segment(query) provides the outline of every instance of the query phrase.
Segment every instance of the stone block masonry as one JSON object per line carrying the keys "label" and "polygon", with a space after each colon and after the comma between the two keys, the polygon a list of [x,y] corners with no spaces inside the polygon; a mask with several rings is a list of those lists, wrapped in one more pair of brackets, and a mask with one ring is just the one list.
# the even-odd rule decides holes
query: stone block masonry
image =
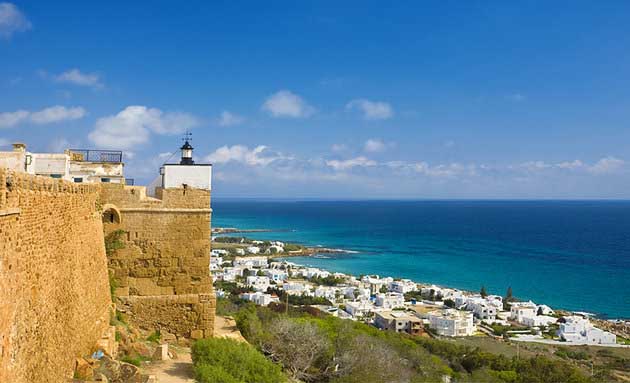
{"label": "stone block masonry", "polygon": [[12,173],[1,167],[0,172],[0,382],[23,383],[62,382],[72,377],[75,358],[90,353],[108,328],[111,305],[101,215],[98,207],[99,189],[97,185],[77,184],[19,173]]}
{"label": "stone block masonry", "polygon": [[121,302],[119,309],[127,313],[135,325],[148,330],[160,329],[184,338],[211,336],[214,328],[215,299],[209,270],[211,223],[210,190],[187,188],[156,189],[156,198],[147,197],[146,187],[111,184],[102,184],[101,199],[105,209],[111,209],[111,214],[104,221],[105,236],[117,232],[124,246],[108,255],[109,268],[119,286],[116,293]]}

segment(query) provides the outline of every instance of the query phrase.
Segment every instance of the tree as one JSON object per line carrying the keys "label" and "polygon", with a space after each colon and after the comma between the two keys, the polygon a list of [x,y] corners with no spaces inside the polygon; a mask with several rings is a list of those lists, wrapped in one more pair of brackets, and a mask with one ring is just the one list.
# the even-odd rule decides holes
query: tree
{"label": "tree", "polygon": [[381,293],[387,293],[388,291],[387,287],[384,285],[382,286],[381,287],[379,291]]}
{"label": "tree", "polygon": [[503,307],[505,311],[507,311],[511,308],[510,307],[509,303],[514,301],[516,299],[514,299],[511,286],[507,289],[506,295],[503,301]]}
{"label": "tree", "polygon": [[480,294],[483,298],[487,297],[488,294],[487,293],[485,286],[482,286],[480,290]]}
{"label": "tree", "polygon": [[279,318],[272,322],[269,328],[270,336],[262,345],[262,350],[274,360],[282,363],[286,371],[295,379],[306,381],[312,381],[316,379],[319,372],[326,370],[327,361],[326,356],[330,347],[330,342],[328,337],[316,324],[305,321],[297,321],[286,318]]}
{"label": "tree", "polygon": [[447,307],[451,308],[455,308],[455,302],[451,299],[448,299],[444,300],[444,305]]}
{"label": "tree", "polygon": [[362,334],[356,336],[349,340],[348,344],[341,345],[340,355],[337,359],[338,363],[338,369],[336,373],[340,376],[334,382],[352,383],[375,382],[408,382],[413,375],[413,371],[410,368],[408,360],[405,360],[399,352],[388,344],[377,338]]}

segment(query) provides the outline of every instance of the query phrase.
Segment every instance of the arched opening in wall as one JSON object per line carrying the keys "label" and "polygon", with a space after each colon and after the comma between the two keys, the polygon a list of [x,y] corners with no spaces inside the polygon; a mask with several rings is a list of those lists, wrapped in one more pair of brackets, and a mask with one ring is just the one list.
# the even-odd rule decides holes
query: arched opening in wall
{"label": "arched opening in wall", "polygon": [[102,220],[104,224],[120,224],[121,222],[121,216],[119,211],[115,206],[111,205],[105,205],[103,211],[102,216]]}

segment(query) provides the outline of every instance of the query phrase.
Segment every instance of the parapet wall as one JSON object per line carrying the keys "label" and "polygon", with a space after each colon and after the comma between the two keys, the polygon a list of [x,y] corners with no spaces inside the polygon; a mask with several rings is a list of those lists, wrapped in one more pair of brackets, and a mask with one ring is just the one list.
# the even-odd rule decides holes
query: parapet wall
{"label": "parapet wall", "polygon": [[89,354],[109,325],[110,300],[107,263],[103,241],[103,227],[98,207],[99,189],[98,185],[80,184],[12,172],[0,167],[0,382],[24,383],[61,382],[72,376],[75,357]]}

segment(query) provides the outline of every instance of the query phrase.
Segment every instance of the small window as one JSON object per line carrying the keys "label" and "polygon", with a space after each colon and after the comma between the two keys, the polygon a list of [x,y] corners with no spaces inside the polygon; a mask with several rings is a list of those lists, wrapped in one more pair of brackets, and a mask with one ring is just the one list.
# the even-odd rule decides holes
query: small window
{"label": "small window", "polygon": [[73,179],[75,183],[81,183],[83,182],[83,178],[81,177],[74,177]]}
{"label": "small window", "polygon": [[109,178],[101,178],[101,182],[104,183],[110,183],[111,179]]}
{"label": "small window", "polygon": [[62,175],[60,174],[51,174],[50,177],[53,178],[58,179],[62,178]]}

